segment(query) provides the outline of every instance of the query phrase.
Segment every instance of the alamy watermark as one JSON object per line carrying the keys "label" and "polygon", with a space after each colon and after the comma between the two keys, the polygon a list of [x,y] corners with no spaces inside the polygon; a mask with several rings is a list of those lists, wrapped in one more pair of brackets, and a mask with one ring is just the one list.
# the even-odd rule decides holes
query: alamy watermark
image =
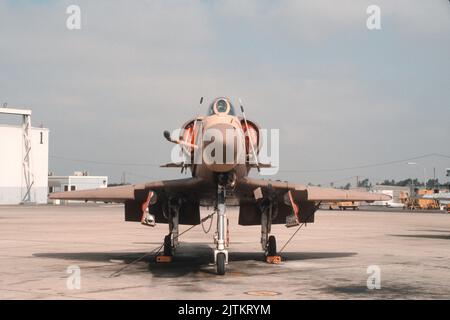
{"label": "alamy watermark", "polygon": [[367,267],[367,271],[366,271],[369,276],[367,279],[367,288],[370,290],[381,289],[381,268],[377,265],[371,265]]}
{"label": "alamy watermark", "polygon": [[71,5],[66,8],[66,14],[70,15],[66,18],[66,26],[68,30],[80,30],[81,28],[81,10],[80,6],[76,5]]}
{"label": "alamy watermark", "polygon": [[69,275],[66,281],[66,286],[68,290],[80,290],[81,288],[81,268],[77,265],[71,265],[67,267],[66,272]]}
{"label": "alamy watermark", "polygon": [[381,30],[381,8],[377,5],[369,5],[366,10],[366,13],[369,15],[366,21],[366,25],[367,29],[372,30]]}
{"label": "alamy watermark", "polygon": [[173,147],[171,153],[171,161],[174,163],[182,163],[186,165],[197,165],[204,164],[208,166],[221,165],[225,165],[231,167],[235,165],[246,164],[252,165],[252,167],[260,167],[260,174],[265,175],[274,175],[278,172],[280,160],[279,153],[279,142],[280,136],[279,129],[259,129],[256,136],[251,134],[245,133],[238,128],[219,129],[214,127],[203,130],[200,124],[196,131],[199,136],[192,137],[185,129],[179,129],[175,130],[171,133],[171,137],[180,137],[179,144]]}

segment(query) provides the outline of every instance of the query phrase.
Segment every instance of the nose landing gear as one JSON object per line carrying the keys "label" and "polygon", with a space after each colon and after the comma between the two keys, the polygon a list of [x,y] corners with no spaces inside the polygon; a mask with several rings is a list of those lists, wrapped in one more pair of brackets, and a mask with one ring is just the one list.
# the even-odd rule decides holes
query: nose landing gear
{"label": "nose landing gear", "polygon": [[227,233],[226,214],[226,207],[225,203],[226,191],[224,186],[219,184],[217,194],[217,212],[218,210],[216,241],[216,248],[214,251],[214,260],[216,265],[217,275],[224,275],[226,270],[226,265],[228,262],[228,252],[226,249],[227,244],[225,238]]}

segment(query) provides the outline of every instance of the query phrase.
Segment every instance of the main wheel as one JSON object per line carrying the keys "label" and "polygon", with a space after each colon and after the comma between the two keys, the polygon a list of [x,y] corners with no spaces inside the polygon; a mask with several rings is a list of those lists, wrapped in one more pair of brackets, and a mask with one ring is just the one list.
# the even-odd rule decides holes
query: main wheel
{"label": "main wheel", "polygon": [[164,239],[164,255],[167,256],[172,256],[172,246],[171,235],[169,234],[170,235],[166,235]]}
{"label": "main wheel", "polygon": [[268,248],[267,252],[268,256],[275,256],[277,255],[276,240],[275,236],[271,235],[273,236],[269,236],[268,243]]}
{"label": "main wheel", "polygon": [[225,265],[226,257],[224,253],[218,253],[216,259],[217,274],[220,275],[224,275],[225,273]]}

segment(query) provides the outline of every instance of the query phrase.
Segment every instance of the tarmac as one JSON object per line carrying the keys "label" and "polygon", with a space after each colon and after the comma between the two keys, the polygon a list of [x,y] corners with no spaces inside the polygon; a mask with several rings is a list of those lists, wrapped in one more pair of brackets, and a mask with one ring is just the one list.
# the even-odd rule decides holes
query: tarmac
{"label": "tarmac", "polygon": [[[159,247],[168,229],[167,225],[158,225],[154,228],[123,221],[123,206],[103,204],[99,205],[40,206],[0,206],[0,299],[450,299],[450,214],[445,213],[367,211],[317,211],[315,223],[302,228],[281,254],[283,261],[280,265],[267,264],[261,251],[259,227],[244,227],[237,225],[237,210],[228,209],[230,221],[230,259],[225,277],[216,275],[212,259],[214,225],[207,235],[201,226],[197,226],[182,236],[172,263],[157,264],[150,252]],[[296,229],[277,225],[272,227],[272,234],[277,235],[279,250]],[[204,226],[207,232],[209,220]],[[182,226],[180,232],[189,227]]]}

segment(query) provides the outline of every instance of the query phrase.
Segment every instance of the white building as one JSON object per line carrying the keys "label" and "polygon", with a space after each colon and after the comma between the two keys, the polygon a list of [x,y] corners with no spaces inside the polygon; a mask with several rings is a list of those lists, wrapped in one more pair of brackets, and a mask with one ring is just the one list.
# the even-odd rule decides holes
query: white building
{"label": "white building", "polygon": [[[86,172],[74,172],[74,174],[69,176],[60,176],[48,175],[48,181],[49,193],[53,192],[82,190],[91,189],[102,188],[106,188],[108,184],[108,176],[91,176]],[[80,202],[78,201],[66,201],[65,203]],[[57,200],[53,202],[57,204],[61,202]]]}
{"label": "white building", "polygon": [[373,192],[381,193],[387,195],[391,196],[391,199],[386,201],[375,201],[369,205],[379,205],[391,207],[405,207],[405,203],[407,198],[409,197],[411,192],[409,187],[393,186],[381,185],[377,185],[373,187]]}
{"label": "white building", "polygon": [[21,117],[21,124],[17,125],[0,124],[0,204],[39,203],[47,203],[48,181],[48,172],[49,130],[46,128],[37,128],[31,127],[31,110],[4,108],[0,107],[0,115],[3,117]]}

